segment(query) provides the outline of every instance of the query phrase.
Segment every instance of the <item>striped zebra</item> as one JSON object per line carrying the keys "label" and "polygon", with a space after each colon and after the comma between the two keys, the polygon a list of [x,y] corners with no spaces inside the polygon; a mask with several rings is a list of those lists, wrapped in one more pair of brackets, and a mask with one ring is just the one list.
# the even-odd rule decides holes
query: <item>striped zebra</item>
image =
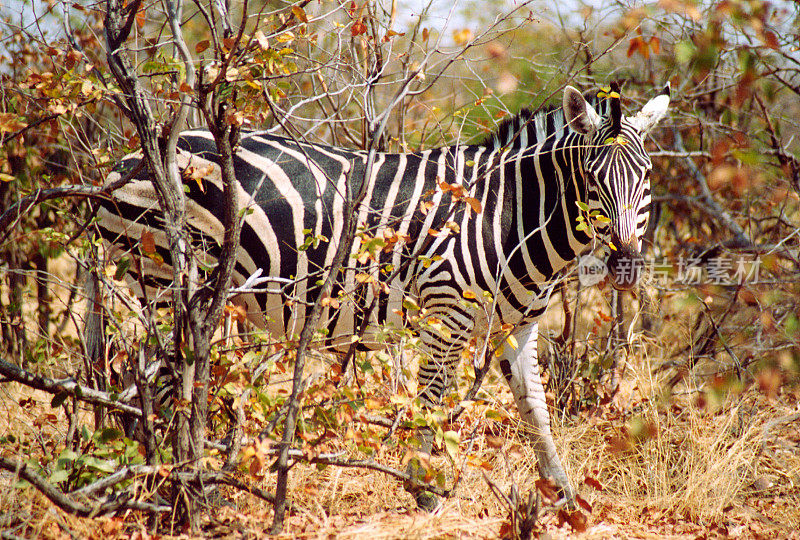
{"label": "striped zebra", "polygon": [[[636,282],[631,263],[636,261],[649,214],[651,161],[644,147],[645,136],[665,114],[669,103],[669,85],[633,116],[623,116],[617,85],[607,94],[585,96],[573,87],[565,87],[562,107],[535,113],[525,111],[505,122],[480,144],[463,144],[410,153],[379,153],[366,179],[367,152],[303,142],[258,131],[242,132],[235,150],[234,164],[244,218],[233,280],[238,287],[259,270],[272,277],[265,292],[241,293],[234,301],[245,308],[250,321],[280,339],[296,337],[337,248],[342,233],[345,183],[355,192],[366,182],[365,197],[356,215],[361,230],[350,248],[350,260],[332,295],[340,305],[329,303],[322,314],[327,333],[317,345],[342,352],[354,341],[367,305],[376,300],[362,345],[372,349],[385,346],[386,338],[378,328],[404,328],[412,311],[418,316],[414,327],[427,354],[418,374],[421,401],[427,405],[439,405],[453,378],[455,367],[471,339],[510,331],[519,346],[505,346],[499,355],[500,365],[533,441],[541,475],[554,481],[569,502],[575,495],[554,446],[537,357],[538,318],[543,314],[560,271],[578,255],[603,244],[610,246],[609,273],[613,286],[628,289]],[[153,256],[140,258],[141,275],[130,280],[135,293],[154,300],[173,279],[162,214],[145,169],[101,205],[98,213],[100,234],[114,248],[112,258],[138,253],[144,230],[151,230],[160,263]],[[223,239],[223,200],[217,150],[208,131],[188,131],[181,136],[177,160],[186,180],[188,224],[202,268],[212,267]],[[141,152],[125,157],[108,181],[115,181],[141,163]]]}

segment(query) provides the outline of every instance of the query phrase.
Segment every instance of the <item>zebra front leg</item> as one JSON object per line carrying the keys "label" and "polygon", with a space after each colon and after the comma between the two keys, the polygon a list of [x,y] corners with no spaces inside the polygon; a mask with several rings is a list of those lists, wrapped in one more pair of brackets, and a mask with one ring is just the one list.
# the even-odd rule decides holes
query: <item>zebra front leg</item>
{"label": "zebra front leg", "polygon": [[[451,332],[448,339],[439,334],[434,335],[428,329],[420,331],[421,341],[426,350],[431,351],[431,356],[420,366],[418,376],[419,385],[418,394],[423,407],[427,409],[441,407],[442,399],[450,390],[466,334]],[[418,482],[416,486],[408,482],[405,487],[414,497],[419,509],[433,512],[438,504],[437,496],[421,487],[419,483],[424,483],[427,473],[424,463],[417,463],[413,461],[408,464],[407,473]],[[415,437],[418,444],[422,462],[429,462],[432,450],[434,434],[430,426],[416,429]],[[467,331],[472,330],[470,325]]]}
{"label": "zebra front leg", "polygon": [[433,512],[436,508],[438,504],[438,499],[436,495],[420,486],[426,483],[427,470],[424,462],[428,462],[432,452],[433,434],[432,430],[427,427],[416,429],[415,436],[422,459],[418,463],[413,460],[409,461],[406,472],[413,480],[404,484],[404,488],[414,497],[417,507],[422,510],[429,512]]}
{"label": "zebra front leg", "polygon": [[557,453],[550,427],[550,419],[540,373],[537,354],[538,322],[518,327],[513,333],[519,345],[517,351],[506,345],[500,358],[500,366],[513,394],[522,419],[533,430],[530,434],[537,458],[540,475],[544,478],[552,479],[558,487],[562,496],[569,505],[573,504],[575,495]]}

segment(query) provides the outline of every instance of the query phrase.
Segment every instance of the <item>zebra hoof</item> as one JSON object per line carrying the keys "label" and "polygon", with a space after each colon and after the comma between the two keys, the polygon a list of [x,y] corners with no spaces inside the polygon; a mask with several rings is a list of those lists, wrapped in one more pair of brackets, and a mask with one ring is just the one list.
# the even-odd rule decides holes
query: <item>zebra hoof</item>
{"label": "zebra hoof", "polygon": [[577,509],[576,501],[575,497],[575,493],[572,489],[568,484],[566,487],[559,487],[557,490],[558,499],[555,503],[557,507],[562,507],[567,510],[571,511]]}
{"label": "zebra hoof", "polygon": [[563,493],[559,493],[560,497],[561,497],[557,503],[558,506],[563,506],[566,510],[571,511],[576,510],[577,506],[574,497],[568,497]]}
{"label": "zebra hoof", "polygon": [[431,513],[437,508],[439,501],[437,496],[428,491],[420,491],[415,494],[415,499],[418,509]]}
{"label": "zebra hoof", "polygon": [[439,504],[438,497],[430,491],[424,489],[424,487],[419,484],[415,484],[407,480],[402,487],[413,496],[418,509],[428,512],[433,512]]}

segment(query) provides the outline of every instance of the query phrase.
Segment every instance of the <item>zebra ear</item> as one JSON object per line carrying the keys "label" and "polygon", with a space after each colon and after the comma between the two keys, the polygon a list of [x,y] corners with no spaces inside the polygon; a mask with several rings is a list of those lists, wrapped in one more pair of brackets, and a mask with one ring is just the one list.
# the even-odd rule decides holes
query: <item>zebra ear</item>
{"label": "zebra ear", "polygon": [[599,128],[602,120],[593,107],[589,104],[578,90],[571,86],[566,86],[563,98],[563,110],[566,121],[573,130],[584,135],[589,135]]}
{"label": "zebra ear", "polygon": [[668,82],[664,89],[659,94],[644,105],[640,112],[630,118],[630,122],[640,133],[644,137],[666,114],[670,101],[670,84]]}

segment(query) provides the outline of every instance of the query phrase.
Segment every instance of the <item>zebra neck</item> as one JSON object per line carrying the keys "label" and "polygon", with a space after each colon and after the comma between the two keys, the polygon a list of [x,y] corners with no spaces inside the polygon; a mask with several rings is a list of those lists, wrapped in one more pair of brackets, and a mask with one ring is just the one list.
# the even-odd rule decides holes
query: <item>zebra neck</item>
{"label": "zebra neck", "polygon": [[578,203],[587,203],[588,191],[583,168],[585,143],[579,134],[570,132],[559,138],[551,137],[532,148],[520,151],[519,172],[516,176],[518,188],[522,195],[518,200],[518,218],[522,224],[520,238],[524,240],[524,247],[531,261],[539,271],[533,278],[549,280],[580,254],[586,251],[591,242],[591,237],[579,229],[581,210]]}

